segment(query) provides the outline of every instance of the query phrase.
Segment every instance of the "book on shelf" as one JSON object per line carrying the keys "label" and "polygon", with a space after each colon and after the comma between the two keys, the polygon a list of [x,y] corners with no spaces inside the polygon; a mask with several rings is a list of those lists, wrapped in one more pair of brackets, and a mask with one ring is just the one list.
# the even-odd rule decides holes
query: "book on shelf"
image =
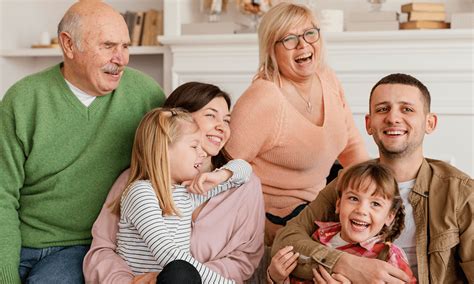
{"label": "book on shelf", "polygon": [[130,39],[132,38],[132,34],[135,21],[136,21],[137,13],[135,12],[130,11],[126,11],[123,15],[124,18],[127,25],[128,30],[130,38]]}
{"label": "book on shelf", "polygon": [[449,23],[437,21],[409,21],[404,23],[400,23],[400,29],[447,29],[450,27]]}
{"label": "book on shelf", "polygon": [[399,28],[399,22],[397,21],[374,21],[370,22],[350,22],[346,23],[346,31],[379,31],[394,30],[398,30]]}
{"label": "book on shelf", "polygon": [[141,39],[143,24],[144,13],[142,12],[137,12],[135,17],[134,18],[134,22],[132,26],[132,31],[130,36],[131,40],[131,45],[133,46],[137,46],[141,44]]}
{"label": "book on shelf", "polygon": [[405,4],[401,6],[401,12],[405,13],[414,12],[412,11],[437,12],[444,12],[445,8],[444,3],[430,3],[415,2],[411,3]]}
{"label": "book on shelf", "polygon": [[399,19],[399,13],[395,11],[373,11],[369,12],[351,12],[348,17],[348,22],[369,22],[390,21],[398,21]]}
{"label": "book on shelf", "polygon": [[408,21],[445,21],[446,17],[446,13],[444,12],[429,12],[413,11],[408,14]]}
{"label": "book on shelf", "polygon": [[157,10],[151,9],[145,12],[143,29],[141,41],[141,45],[159,45],[158,41],[157,36],[163,34],[163,12]]}

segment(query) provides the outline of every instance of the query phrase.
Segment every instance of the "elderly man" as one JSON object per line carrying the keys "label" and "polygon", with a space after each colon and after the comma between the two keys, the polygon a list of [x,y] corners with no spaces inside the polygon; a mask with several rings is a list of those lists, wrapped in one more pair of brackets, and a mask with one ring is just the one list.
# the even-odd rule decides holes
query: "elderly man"
{"label": "elderly man", "polygon": [[128,68],[130,38],[123,17],[108,5],[98,1],[82,1],[73,5],[65,14],[58,27],[58,35],[64,58],[64,62],[21,80],[8,90],[0,106],[0,224],[0,283],[34,282],[49,283],[83,283],[82,262],[91,241],[91,227],[99,212],[110,188],[117,176],[129,165],[131,147],[135,130],[141,118],[148,110],[161,105],[165,98],[161,89],[154,80],[135,70]]}
{"label": "elderly man", "polygon": [[[366,130],[374,139],[379,149],[379,162],[391,168],[397,180],[405,208],[405,229],[395,243],[407,253],[409,263],[420,283],[474,283],[474,226],[473,222],[474,202],[473,180],[469,176],[447,163],[423,157],[423,141],[425,134],[430,134],[436,129],[437,116],[430,112],[430,95],[428,89],[417,79],[405,74],[391,74],[380,80],[371,91],[369,113],[366,117]],[[301,254],[309,257],[310,262],[301,260],[293,274],[302,278],[309,278],[313,276],[312,269],[319,267],[320,274],[314,273],[317,282],[330,282],[334,281],[323,267],[337,274],[342,274],[354,283],[401,283],[409,280],[403,272],[383,261],[355,256],[323,246],[310,237],[316,229],[315,220],[326,221],[336,221],[335,207],[337,196],[336,181],[328,185],[305,210],[278,233],[272,250],[273,254],[286,245],[291,245]]]}

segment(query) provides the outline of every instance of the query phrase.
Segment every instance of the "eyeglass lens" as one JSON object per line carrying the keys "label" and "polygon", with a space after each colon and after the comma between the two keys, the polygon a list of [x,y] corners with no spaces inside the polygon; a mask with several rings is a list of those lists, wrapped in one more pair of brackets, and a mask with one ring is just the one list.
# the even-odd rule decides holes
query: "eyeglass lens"
{"label": "eyeglass lens", "polygon": [[309,44],[311,44],[315,42],[319,39],[319,34],[318,29],[314,28],[305,31],[304,34],[300,35],[289,35],[281,40],[286,49],[293,49],[297,47],[299,43],[299,37],[303,37],[304,40]]}

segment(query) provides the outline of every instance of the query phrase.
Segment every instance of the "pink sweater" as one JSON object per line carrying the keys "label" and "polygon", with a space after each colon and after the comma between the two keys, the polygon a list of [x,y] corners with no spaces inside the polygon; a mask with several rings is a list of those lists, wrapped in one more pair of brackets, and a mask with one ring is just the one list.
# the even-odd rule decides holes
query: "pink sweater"
{"label": "pink sweater", "polygon": [[[263,200],[260,180],[253,174],[249,182],[239,187],[220,194],[210,200],[200,213],[193,225],[191,239],[191,253],[198,260],[214,271],[239,283],[251,277],[263,254],[264,220]],[[83,268],[86,283],[130,283],[133,278],[133,274],[122,258],[115,253],[116,246],[115,242],[118,229],[119,216],[112,214],[107,205],[118,197],[124,187],[128,176],[128,170],[123,172],[114,184],[100,213],[92,229],[93,239],[90,250],[84,259]]]}
{"label": "pink sweater", "polygon": [[322,84],[324,107],[324,122],[322,126],[316,126],[300,114],[288,101],[278,86],[272,82],[260,79],[253,82],[239,99],[233,109],[231,127],[232,135],[225,149],[234,158],[246,159],[253,167],[254,173],[261,179],[266,211],[278,216],[286,216],[300,203],[313,201],[318,193],[326,184],[326,178],[332,165],[337,158],[343,167],[356,163],[364,161],[369,158],[363,141],[355,125],[351,111],[345,99],[343,89],[333,71],[327,68],[318,71],[318,75]]}

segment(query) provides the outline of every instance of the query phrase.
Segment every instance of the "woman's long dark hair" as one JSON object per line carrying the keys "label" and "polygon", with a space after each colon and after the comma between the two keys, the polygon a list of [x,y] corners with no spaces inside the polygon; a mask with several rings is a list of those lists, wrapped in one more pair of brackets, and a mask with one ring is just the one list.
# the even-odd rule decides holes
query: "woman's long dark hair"
{"label": "woman's long dark hair", "polygon": [[[172,108],[181,108],[191,113],[198,111],[208,104],[212,99],[221,97],[225,99],[229,111],[231,107],[231,99],[229,95],[218,87],[214,85],[200,82],[190,82],[183,84],[175,89],[166,100],[163,107]],[[212,165],[213,165],[215,169],[225,165],[229,160],[228,156],[223,147],[219,153],[211,158]]]}

